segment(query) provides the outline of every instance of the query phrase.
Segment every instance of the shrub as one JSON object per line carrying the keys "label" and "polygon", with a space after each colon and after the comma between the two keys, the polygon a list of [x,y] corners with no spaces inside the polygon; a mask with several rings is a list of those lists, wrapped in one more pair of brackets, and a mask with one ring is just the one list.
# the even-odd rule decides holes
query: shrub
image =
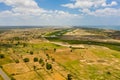
{"label": "shrub", "polygon": [[49,60],[50,57],[47,53],[46,55]]}
{"label": "shrub", "polygon": [[15,60],[16,63],[20,63],[19,62],[18,58],[17,60]]}
{"label": "shrub", "polygon": [[30,54],[33,55],[33,51],[30,51]]}
{"label": "shrub", "polygon": [[46,63],[46,69],[48,70],[52,69],[52,65],[48,63]]}
{"label": "shrub", "polygon": [[11,80],[17,80],[13,77],[11,77]]}
{"label": "shrub", "polygon": [[24,58],[23,61],[25,62],[29,62],[29,58]]}
{"label": "shrub", "polygon": [[1,66],[0,64],[0,68],[3,68],[2,64]]}
{"label": "shrub", "polygon": [[38,58],[36,56],[34,59],[34,62],[37,62],[38,60]]}
{"label": "shrub", "polygon": [[34,70],[36,70],[36,66],[33,66]]}
{"label": "shrub", "polygon": [[45,64],[43,61],[41,65],[43,67]]}
{"label": "shrub", "polygon": [[50,55],[46,54],[47,57]]}
{"label": "shrub", "polygon": [[50,59],[54,62],[55,62],[55,59],[54,58]]}
{"label": "shrub", "polygon": [[70,74],[67,75],[67,80],[72,80],[72,75]]}
{"label": "shrub", "polygon": [[43,63],[43,59],[41,57],[39,61],[40,64]]}
{"label": "shrub", "polygon": [[56,48],[54,48],[54,52],[56,52]]}
{"label": "shrub", "polygon": [[4,54],[0,54],[0,59],[4,58],[5,57]]}
{"label": "shrub", "polygon": [[69,48],[72,48],[72,46],[69,46]]}
{"label": "shrub", "polygon": [[107,71],[109,72],[105,72],[109,75],[111,75],[111,72]]}

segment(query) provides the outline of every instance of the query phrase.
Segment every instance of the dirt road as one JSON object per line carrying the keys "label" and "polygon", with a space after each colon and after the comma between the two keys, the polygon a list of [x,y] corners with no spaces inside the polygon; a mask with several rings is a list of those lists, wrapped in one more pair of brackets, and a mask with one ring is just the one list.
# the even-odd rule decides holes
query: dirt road
{"label": "dirt road", "polygon": [[73,45],[65,43],[57,42],[51,42],[51,43],[62,46],[67,47],[71,47],[69,46],[74,47],[81,48],[85,48],[85,46],[81,44],[77,45]]}
{"label": "dirt road", "polygon": [[11,80],[5,72],[0,68],[0,74],[3,78],[5,80]]}

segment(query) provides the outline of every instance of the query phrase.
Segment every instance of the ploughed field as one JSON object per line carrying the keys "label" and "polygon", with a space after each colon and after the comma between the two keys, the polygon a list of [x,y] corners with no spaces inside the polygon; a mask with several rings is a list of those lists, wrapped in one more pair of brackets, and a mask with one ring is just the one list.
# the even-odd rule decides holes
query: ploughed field
{"label": "ploughed field", "polygon": [[[119,31],[109,30],[98,29],[80,28],[29,28],[27,29],[13,29],[5,30],[1,29],[0,32],[0,66],[5,73],[12,79],[10,80],[120,80],[120,42],[119,37],[120,33]],[[2,78],[0,75],[0,80],[2,80]]]}

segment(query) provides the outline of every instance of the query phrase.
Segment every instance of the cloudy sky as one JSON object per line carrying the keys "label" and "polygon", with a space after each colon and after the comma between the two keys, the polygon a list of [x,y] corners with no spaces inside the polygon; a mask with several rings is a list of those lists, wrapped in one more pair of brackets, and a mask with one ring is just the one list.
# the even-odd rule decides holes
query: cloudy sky
{"label": "cloudy sky", "polygon": [[64,25],[120,25],[120,0],[0,0],[0,25],[61,25],[59,26]]}

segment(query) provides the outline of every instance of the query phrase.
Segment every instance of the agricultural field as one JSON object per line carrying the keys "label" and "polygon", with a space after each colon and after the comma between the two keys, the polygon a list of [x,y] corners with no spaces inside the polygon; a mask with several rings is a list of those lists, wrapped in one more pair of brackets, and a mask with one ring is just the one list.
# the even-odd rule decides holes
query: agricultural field
{"label": "agricultural field", "polygon": [[[0,30],[0,68],[9,76],[11,80],[120,80],[120,41],[119,37],[120,33],[119,31],[109,30],[98,29],[80,28],[28,28],[24,29],[18,29]],[[0,75],[0,80],[2,80],[2,78]]]}

